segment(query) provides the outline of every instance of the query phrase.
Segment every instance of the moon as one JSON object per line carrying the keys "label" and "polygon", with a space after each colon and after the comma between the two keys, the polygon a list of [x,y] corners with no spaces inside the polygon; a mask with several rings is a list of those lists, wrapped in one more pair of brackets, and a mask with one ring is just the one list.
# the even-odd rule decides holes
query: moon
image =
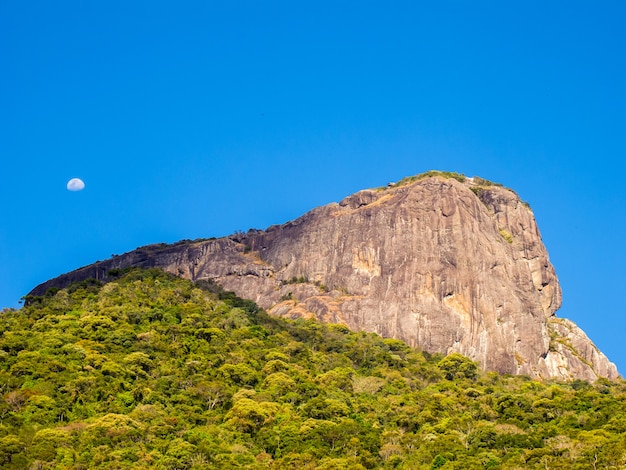
{"label": "moon", "polygon": [[85,183],[79,178],[73,178],[68,181],[67,185],[67,189],[70,191],[80,191],[84,189],[85,187]]}

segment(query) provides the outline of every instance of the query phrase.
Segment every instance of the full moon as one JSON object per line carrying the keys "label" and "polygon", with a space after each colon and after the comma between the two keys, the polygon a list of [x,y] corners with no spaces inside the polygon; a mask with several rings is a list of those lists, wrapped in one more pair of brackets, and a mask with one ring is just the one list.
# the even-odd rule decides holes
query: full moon
{"label": "full moon", "polygon": [[85,183],[79,178],[73,178],[68,181],[67,185],[67,189],[70,191],[80,191],[84,189],[85,187]]}

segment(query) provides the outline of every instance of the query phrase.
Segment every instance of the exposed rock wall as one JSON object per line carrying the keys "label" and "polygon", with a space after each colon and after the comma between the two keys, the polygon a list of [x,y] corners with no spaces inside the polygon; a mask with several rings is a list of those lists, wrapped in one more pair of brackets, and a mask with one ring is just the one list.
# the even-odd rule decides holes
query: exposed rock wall
{"label": "exposed rock wall", "polygon": [[242,297],[250,298],[274,314],[289,317],[315,317],[325,321],[343,323],[355,330],[373,331],[387,337],[394,337],[430,352],[459,352],[472,358],[488,369],[540,378],[578,378],[617,377],[617,370],[574,323],[553,317],[561,302],[560,286],[540,236],[532,211],[510,190],[475,179],[460,180],[435,176],[376,190],[363,190],[336,203],[315,209],[287,224],[219,239],[147,247],[74,271],[35,288],[33,294],[42,294],[47,288],[90,277],[106,280],[109,269],[130,266],[156,266],[192,280],[212,279]]}

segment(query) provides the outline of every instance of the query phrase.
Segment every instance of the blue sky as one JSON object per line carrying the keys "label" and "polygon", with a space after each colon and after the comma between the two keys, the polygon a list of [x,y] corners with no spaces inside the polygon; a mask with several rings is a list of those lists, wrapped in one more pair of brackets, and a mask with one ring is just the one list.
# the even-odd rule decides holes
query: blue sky
{"label": "blue sky", "polygon": [[[40,1],[0,2],[0,155],[3,197],[0,207],[0,306],[13,307],[35,285],[64,272],[146,244],[214,236],[286,222],[319,205],[337,201],[354,192],[432,169],[454,171],[506,184],[530,203],[563,288],[564,302],[558,314],[576,321],[624,374],[626,370],[626,309],[623,296],[626,274],[626,2],[534,2],[470,1],[412,2],[106,1]],[[82,177],[87,187],[72,193],[64,186],[71,177]]]}

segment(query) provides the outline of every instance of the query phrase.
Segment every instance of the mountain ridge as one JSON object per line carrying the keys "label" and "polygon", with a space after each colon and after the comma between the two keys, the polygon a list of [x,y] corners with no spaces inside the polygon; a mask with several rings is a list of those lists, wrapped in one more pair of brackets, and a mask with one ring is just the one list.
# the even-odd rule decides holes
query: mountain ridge
{"label": "mountain ridge", "polygon": [[465,354],[488,370],[546,378],[594,380],[599,377],[618,378],[617,369],[573,322],[554,316],[561,303],[561,290],[531,210],[512,190],[479,178],[444,172],[427,172],[381,188],[362,190],[338,202],[316,208],[288,223],[220,238],[148,246],[81,268],[39,285],[28,295],[42,295],[49,289],[90,278],[107,281],[116,270],[132,266],[157,267],[193,281],[209,279],[267,309],[272,314],[291,318],[310,317],[399,339],[430,352]]}

